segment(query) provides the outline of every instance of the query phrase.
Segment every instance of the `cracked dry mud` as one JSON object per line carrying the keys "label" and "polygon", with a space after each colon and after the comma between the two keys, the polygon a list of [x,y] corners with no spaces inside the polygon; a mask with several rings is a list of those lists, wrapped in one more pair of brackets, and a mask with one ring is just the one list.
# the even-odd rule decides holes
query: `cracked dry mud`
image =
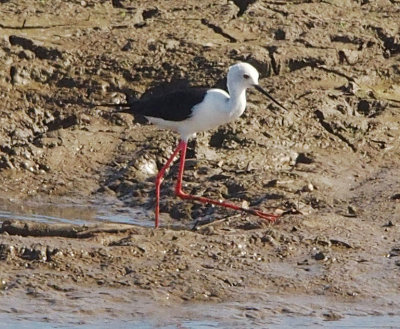
{"label": "cracked dry mud", "polygon": [[[300,213],[285,216],[273,226],[255,217],[176,199],[172,190],[177,169],[174,165],[163,183],[161,208],[163,229],[134,226],[128,229],[90,228],[90,233],[67,238],[62,232],[74,230],[70,225],[57,230],[44,225],[34,237],[32,229],[10,230],[10,226],[23,224],[4,221],[0,241],[0,312],[37,312],[28,300],[51,318],[53,309],[78,312],[82,316],[107,313],[111,317],[131,317],[148,312],[145,306],[155,302],[161,307],[182,306],[184,302],[233,303],[243,319],[263,324],[271,314],[288,313],[324,316],[332,320],[348,314],[399,314],[400,182],[400,33],[398,23],[400,4],[398,0],[356,1],[127,1],[0,1],[0,195],[4,209],[34,203],[109,206],[115,209],[144,209],[131,220],[148,224],[152,219],[155,174],[169,156],[178,139],[173,133],[132,122],[132,118],[92,104],[125,101],[125,94],[135,99],[151,88],[154,94],[185,85],[225,87],[224,77],[229,66],[239,61],[249,62],[261,72],[260,83],[290,110],[285,114],[254,91],[249,91],[247,111],[238,121],[200,135],[189,146],[184,188],[189,192],[260,208],[294,209]],[[196,220],[214,222],[191,231]]]}

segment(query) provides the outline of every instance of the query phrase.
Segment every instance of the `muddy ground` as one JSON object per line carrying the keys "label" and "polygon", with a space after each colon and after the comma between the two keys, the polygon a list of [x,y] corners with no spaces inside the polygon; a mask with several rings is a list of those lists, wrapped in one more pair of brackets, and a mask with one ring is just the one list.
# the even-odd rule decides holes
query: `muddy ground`
{"label": "muddy ground", "polygon": [[[0,248],[0,312],[30,313],[32,301],[44,313],[59,309],[88,315],[107,313],[111,317],[147,315],[142,304],[133,311],[129,306],[141,304],[142,297],[165,307],[179,307],[190,302],[235,303],[242,319],[262,324],[270,314],[290,313],[321,316],[333,320],[348,314],[399,314],[400,234],[400,33],[399,28],[400,2],[395,0],[250,1],[36,1],[4,0],[0,2],[0,188],[2,208],[34,203],[104,206],[114,209],[141,209],[132,221],[149,224],[153,219],[155,175],[177,144],[177,135],[135,122],[128,114],[114,114],[111,109],[93,105],[103,102],[121,102],[141,96],[149,87],[155,94],[187,85],[225,87],[224,77],[229,66],[242,60],[250,63],[260,71],[260,83],[290,110],[286,114],[254,91],[249,90],[247,111],[237,122],[201,134],[190,145],[184,181],[188,192],[264,209],[291,210],[274,225],[252,216],[175,199],[173,189],[177,166],[173,166],[163,184],[161,229],[137,226],[89,228],[88,234],[62,235],[83,228],[42,226],[38,229],[3,220]],[[94,305],[89,297],[99,301]]]}

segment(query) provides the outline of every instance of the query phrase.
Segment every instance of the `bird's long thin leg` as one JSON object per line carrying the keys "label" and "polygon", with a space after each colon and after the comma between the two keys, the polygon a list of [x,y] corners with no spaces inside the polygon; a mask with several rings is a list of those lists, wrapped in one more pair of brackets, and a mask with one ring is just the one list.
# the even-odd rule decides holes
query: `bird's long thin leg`
{"label": "bird's long thin leg", "polygon": [[159,224],[159,212],[160,192],[160,188],[163,176],[164,176],[165,172],[167,169],[171,164],[176,156],[179,152],[184,146],[186,149],[186,144],[184,141],[180,141],[180,142],[173,153],[167,161],[166,163],[161,169],[158,173],[156,179],[156,197],[155,218],[155,227],[158,228]]}
{"label": "bird's long thin leg", "polygon": [[236,210],[241,211],[255,215],[272,222],[276,220],[279,216],[279,215],[264,213],[258,210],[254,209],[248,209],[240,207],[236,205],[207,198],[193,195],[187,194],[182,191],[182,181],[184,169],[186,155],[187,143],[183,141],[178,144],[183,146],[178,146],[177,151],[179,147],[181,151],[180,160],[180,164],[177,183],[175,190],[177,196],[183,199],[188,199],[198,201],[204,203],[208,203],[229,208]]}

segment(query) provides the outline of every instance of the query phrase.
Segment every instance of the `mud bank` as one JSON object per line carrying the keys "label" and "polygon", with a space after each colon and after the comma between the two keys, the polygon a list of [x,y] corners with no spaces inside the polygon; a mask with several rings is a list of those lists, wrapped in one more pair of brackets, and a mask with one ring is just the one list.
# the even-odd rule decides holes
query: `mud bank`
{"label": "mud bank", "polygon": [[[247,111],[238,121],[200,135],[189,146],[184,188],[191,193],[265,209],[276,208],[293,210],[273,226],[249,215],[175,199],[172,184],[178,168],[174,165],[163,183],[162,230],[137,226],[106,230],[108,223],[67,222],[62,229],[47,220],[39,230],[54,234],[34,234],[22,223],[3,220],[0,238],[0,292],[3,297],[0,312],[7,314],[30,314],[33,309],[8,305],[7,300],[32,301],[46,311],[59,307],[64,311],[89,309],[88,314],[105,312],[111,304],[110,318],[120,317],[119,308],[127,319],[140,316],[125,305],[141,305],[140,297],[167,307],[196,303],[210,305],[235,304],[242,317],[261,324],[270,314],[290,313],[334,319],[347,315],[350,308],[357,314],[398,314],[399,304],[400,135],[399,124],[400,91],[400,49],[398,21],[399,1],[232,1],[217,3],[210,1],[50,1],[8,1],[0,3],[0,194],[3,210],[11,204],[15,209],[31,202],[57,205],[61,202],[108,206],[116,213],[132,209],[132,223],[148,225],[152,219],[155,174],[171,153],[178,136],[133,122],[131,117],[92,104],[122,101],[140,96],[151,87],[155,93],[185,85],[224,87],[227,68],[238,61],[248,61],[261,72],[260,83],[290,110],[286,114],[250,90]],[[91,308],[89,297],[95,292],[98,303]],[[216,222],[192,229],[196,222]],[[21,231],[8,229],[20,225]]]}

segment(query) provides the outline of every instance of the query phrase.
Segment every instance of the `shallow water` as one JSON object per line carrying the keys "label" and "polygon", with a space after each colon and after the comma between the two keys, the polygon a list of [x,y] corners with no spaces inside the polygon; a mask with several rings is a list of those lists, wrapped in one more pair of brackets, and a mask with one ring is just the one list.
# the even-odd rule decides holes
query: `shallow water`
{"label": "shallow water", "polygon": [[[14,329],[25,328],[37,329],[62,328],[94,329],[105,328],[163,328],[168,329],[239,328],[266,328],[270,329],[293,328],[328,328],[400,328],[400,315],[390,315],[386,312],[373,307],[368,303],[339,303],[335,304],[327,298],[319,298],[319,302],[313,297],[282,298],[277,296],[267,301],[258,301],[218,303],[200,303],[190,302],[186,303],[170,304],[165,300],[165,296],[154,294],[150,297],[143,294],[138,295],[128,290],[118,290],[107,288],[99,288],[95,290],[80,288],[79,290],[63,293],[42,293],[42,298],[32,297],[23,292],[19,295],[14,295],[12,299],[7,300],[7,291],[0,299],[0,328]],[[327,321],[323,314],[335,314],[338,320]]]}
{"label": "shallow water", "polygon": [[68,324],[33,321],[15,318],[0,314],[0,328],[15,329],[46,329],[55,328],[70,329],[74,328],[85,329],[114,328],[124,329],[127,328],[139,328],[148,329],[153,328],[172,329],[176,328],[181,329],[231,328],[270,328],[268,329],[303,328],[315,329],[320,328],[332,329],[341,328],[364,328],[376,328],[395,329],[400,328],[400,316],[362,316],[348,317],[335,321],[327,321],[317,318],[292,316],[279,316],[269,320],[262,324],[246,323],[242,322],[238,324],[232,321],[216,321],[204,319],[202,320],[172,320],[161,323],[158,321],[145,320],[117,321],[99,320],[89,323],[68,323]]}
{"label": "shallow water", "polygon": [[[131,294],[128,290],[123,293],[98,289],[94,291],[80,289],[79,291],[67,292],[68,296],[62,295],[47,295],[44,291],[42,299],[32,299],[24,293],[20,297],[9,298],[5,290],[0,297],[0,328],[14,329],[27,328],[33,329],[64,328],[92,329],[105,328],[164,328],[168,329],[239,328],[309,328],[400,328],[400,315],[390,316],[383,310],[375,312],[374,306],[359,304],[339,305],[329,299],[300,296],[284,297],[266,298],[260,303],[249,301],[248,306],[242,303],[206,304],[196,304],[192,303],[175,305],[171,307],[163,306],[163,297],[148,298]],[[30,220],[51,223],[93,224],[97,221],[118,222],[153,226],[152,216],[142,209],[130,209],[121,207],[97,206],[84,206],[77,204],[26,203],[22,204],[15,202],[0,202],[0,222],[5,219]],[[326,309],[332,309],[339,314],[339,319],[334,321],[326,321],[323,316]],[[292,314],[284,314],[282,309],[287,309]]]}
{"label": "shallow water", "polygon": [[287,317],[279,319],[277,324],[267,326],[269,329],[288,328],[311,328],[309,329],[318,328],[355,328],[353,329],[362,328],[391,328],[395,329],[400,328],[400,316],[366,316],[362,317],[356,316],[358,317],[349,317],[336,321],[325,321],[321,319],[317,319],[305,317]]}
{"label": "shallow water", "polygon": [[144,226],[152,226],[154,225],[152,212],[146,210],[142,208],[136,208],[126,207],[119,205],[103,203],[104,204],[93,203],[93,205],[82,205],[75,202],[48,203],[44,202],[22,202],[0,199],[0,221],[8,219],[27,220],[48,223],[64,223],[77,224],[81,225],[86,224],[95,223],[99,221],[129,224],[134,224]]}

